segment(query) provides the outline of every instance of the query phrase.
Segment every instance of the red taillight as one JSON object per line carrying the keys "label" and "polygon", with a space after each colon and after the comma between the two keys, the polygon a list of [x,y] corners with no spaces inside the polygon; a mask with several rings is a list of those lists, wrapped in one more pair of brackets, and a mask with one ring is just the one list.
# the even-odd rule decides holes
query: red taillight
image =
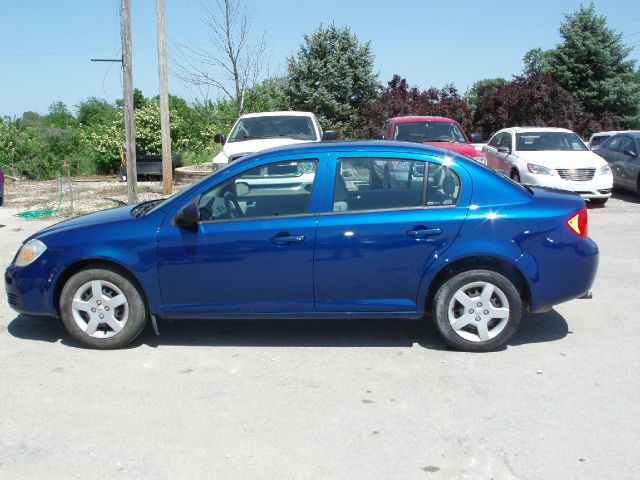
{"label": "red taillight", "polygon": [[580,211],[571,217],[566,221],[566,225],[575,233],[581,237],[586,238],[588,234],[588,218],[586,204]]}

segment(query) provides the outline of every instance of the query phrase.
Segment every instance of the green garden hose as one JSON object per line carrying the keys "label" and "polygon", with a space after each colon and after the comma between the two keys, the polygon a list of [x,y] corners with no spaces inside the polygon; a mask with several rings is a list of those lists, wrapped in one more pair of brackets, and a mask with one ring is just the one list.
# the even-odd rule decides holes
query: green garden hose
{"label": "green garden hose", "polygon": [[44,209],[25,211],[14,214],[17,217],[30,219],[45,218],[56,214],[60,212],[62,201],[62,189],[63,185],[62,176],[60,176],[60,185],[59,202],[57,208],[53,209]]}

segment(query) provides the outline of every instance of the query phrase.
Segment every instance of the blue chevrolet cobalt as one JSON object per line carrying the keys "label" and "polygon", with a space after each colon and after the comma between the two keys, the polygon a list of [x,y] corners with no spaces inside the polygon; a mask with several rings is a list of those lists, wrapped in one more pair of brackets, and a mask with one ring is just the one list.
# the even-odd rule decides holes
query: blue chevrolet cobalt
{"label": "blue chevrolet cobalt", "polygon": [[502,347],[517,330],[523,312],[544,312],[555,305],[587,294],[596,274],[599,248],[587,235],[587,210],[579,195],[547,188],[522,186],[465,157],[438,148],[398,142],[345,142],[283,147],[257,153],[229,165],[166,200],[119,208],[68,220],[41,231],[27,239],[4,274],[9,304],[19,313],[60,318],[68,331],[82,345],[102,349],[120,348],[138,337],[148,321],[198,319],[432,319],[446,342],[457,349],[480,352]]}

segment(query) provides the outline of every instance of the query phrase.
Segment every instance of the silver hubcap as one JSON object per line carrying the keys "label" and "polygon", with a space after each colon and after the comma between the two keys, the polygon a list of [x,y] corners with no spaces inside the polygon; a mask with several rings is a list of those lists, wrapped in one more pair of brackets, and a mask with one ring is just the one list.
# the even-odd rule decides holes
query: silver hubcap
{"label": "silver hubcap", "polygon": [[73,317],[77,324],[87,335],[97,338],[109,338],[119,333],[124,327],[128,319],[129,311],[127,300],[124,294],[115,284],[102,280],[93,280],[82,285],[76,292],[73,298],[72,309]]}
{"label": "silver hubcap", "polygon": [[480,342],[490,340],[500,334],[508,323],[509,315],[509,304],[505,294],[499,287],[487,282],[480,281],[467,284],[459,289],[450,301],[448,309],[448,318],[452,328],[457,334],[466,340],[474,342]]}

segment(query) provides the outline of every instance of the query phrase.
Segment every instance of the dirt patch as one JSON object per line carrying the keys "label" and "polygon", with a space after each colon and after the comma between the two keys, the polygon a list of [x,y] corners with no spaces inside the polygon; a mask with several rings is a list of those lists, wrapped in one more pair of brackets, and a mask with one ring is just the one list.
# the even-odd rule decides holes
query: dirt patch
{"label": "dirt patch", "polygon": [[[69,186],[65,178],[62,183],[62,197],[60,201],[60,180],[41,181],[19,180],[7,180],[5,184],[5,206],[23,211],[30,210],[55,209],[59,207],[59,212],[55,216],[62,218],[86,214],[96,211],[127,205],[127,183],[120,180],[116,177],[78,177],[72,178],[73,214],[71,208]],[[140,202],[166,197],[162,193],[162,181],[138,181],[137,185],[138,197]],[[189,185],[180,185],[173,186],[173,193],[176,193]]]}

